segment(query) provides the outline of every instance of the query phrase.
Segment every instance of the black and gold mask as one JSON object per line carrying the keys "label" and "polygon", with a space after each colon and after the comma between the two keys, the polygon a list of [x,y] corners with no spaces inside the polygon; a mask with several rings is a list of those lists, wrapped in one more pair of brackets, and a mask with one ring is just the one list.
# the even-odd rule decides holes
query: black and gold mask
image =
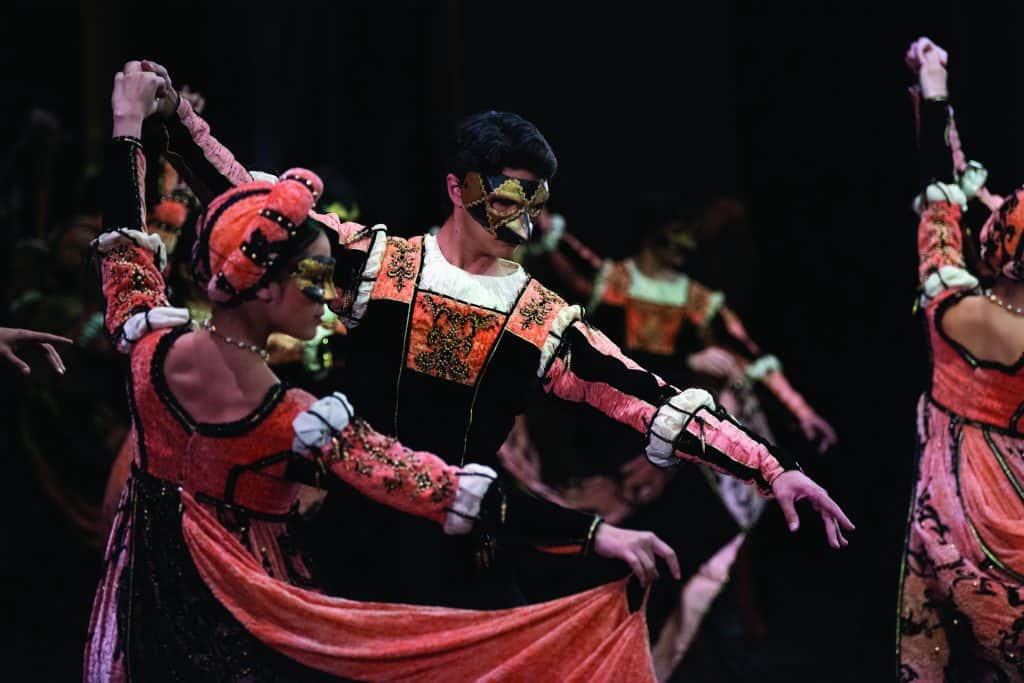
{"label": "black and gold mask", "polygon": [[549,197],[548,182],[543,179],[532,181],[501,175],[488,176],[475,172],[468,172],[462,182],[463,204],[476,221],[486,230],[497,238],[510,244],[519,245],[528,241],[541,210]]}
{"label": "black and gold mask", "polygon": [[323,303],[335,300],[338,296],[333,280],[335,260],[327,256],[311,256],[299,261],[292,272],[291,277],[304,295],[313,301]]}

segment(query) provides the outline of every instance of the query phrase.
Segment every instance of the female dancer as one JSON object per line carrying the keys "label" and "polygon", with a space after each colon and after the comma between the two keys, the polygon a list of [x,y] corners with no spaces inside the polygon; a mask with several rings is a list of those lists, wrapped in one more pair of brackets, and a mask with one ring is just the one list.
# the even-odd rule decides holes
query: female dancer
{"label": "female dancer", "polygon": [[1024,679],[1024,539],[1020,520],[1024,518],[1024,366],[1024,204],[1024,190],[1018,190],[993,212],[981,233],[983,275],[993,278],[991,289],[982,290],[976,277],[965,269],[960,219],[967,198],[954,180],[944,132],[951,129],[944,52],[925,38],[911,45],[907,61],[917,76],[920,93],[920,139],[924,190],[918,238],[923,306],[932,356],[931,386],[919,403],[920,460],[911,510],[903,568],[898,629],[898,651],[901,681],[1007,681]]}

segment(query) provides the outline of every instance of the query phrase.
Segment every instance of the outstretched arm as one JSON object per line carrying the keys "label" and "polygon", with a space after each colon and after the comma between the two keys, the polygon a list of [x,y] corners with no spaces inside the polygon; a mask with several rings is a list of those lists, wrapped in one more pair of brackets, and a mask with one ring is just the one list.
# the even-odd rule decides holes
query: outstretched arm
{"label": "outstretched arm", "polygon": [[579,320],[571,320],[572,307],[567,307],[560,316],[562,324],[552,329],[552,345],[558,349],[542,357],[541,375],[545,390],[565,400],[588,404],[608,417],[632,428],[646,438],[645,450],[649,460],[660,467],[672,466],[681,458],[697,461],[754,484],[765,494],[774,493],[785,511],[797,496],[807,496],[821,513],[832,545],[840,547],[839,527],[852,529],[848,519],[823,490],[802,474],[794,461],[744,429],[705,390],[692,388],[681,391],[648,372],[627,357],[602,333]]}
{"label": "outstretched arm", "polygon": [[[645,584],[657,577],[656,561],[660,556],[668,565],[674,577],[681,578],[675,553],[652,533],[621,529],[601,522],[600,517],[567,509],[532,496],[508,481],[501,481],[493,468],[473,463],[460,467],[449,465],[431,453],[414,451],[372,429],[367,423],[353,417],[353,409],[344,395],[337,393],[316,402],[294,420],[294,451],[311,456],[318,465],[373,500],[441,524],[447,534],[458,535],[476,531],[483,539],[487,533],[524,540],[554,552],[590,552],[626,562]],[[491,547],[482,542],[478,559],[486,565]]]}

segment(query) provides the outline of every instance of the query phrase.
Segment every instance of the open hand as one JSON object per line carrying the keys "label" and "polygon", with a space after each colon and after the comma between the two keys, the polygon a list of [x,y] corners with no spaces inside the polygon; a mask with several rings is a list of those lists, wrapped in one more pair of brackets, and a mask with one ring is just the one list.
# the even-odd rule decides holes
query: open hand
{"label": "open hand", "polygon": [[800,428],[807,440],[812,442],[819,441],[818,446],[819,453],[824,453],[838,442],[836,433],[830,424],[814,412],[808,414],[800,416],[799,420]]}
{"label": "open hand", "polygon": [[161,98],[159,112],[164,118],[168,118],[175,113],[179,104],[179,95],[174,87],[169,73],[165,67],[158,63],[148,60],[142,60],[140,63],[142,70],[155,75],[161,79],[161,85],[159,94]]}
{"label": "open hand", "polygon": [[799,530],[800,520],[795,508],[795,502],[806,499],[820,515],[824,523],[827,540],[832,548],[839,549],[849,544],[841,531],[852,531],[855,527],[839,506],[832,500],[824,489],[801,472],[794,470],[789,470],[776,477],[772,484],[772,491],[782,511],[791,532]]}
{"label": "open hand", "polygon": [[598,528],[594,540],[594,552],[603,557],[622,560],[627,563],[643,585],[648,585],[659,577],[656,564],[658,557],[662,558],[668,566],[675,580],[681,580],[681,573],[675,552],[652,532],[623,529],[603,522]]}
{"label": "open hand", "polygon": [[27,376],[31,371],[31,367],[15,354],[15,350],[20,346],[28,343],[39,344],[44,351],[49,362],[59,374],[64,374],[66,369],[61,358],[51,343],[73,343],[71,339],[65,337],[42,332],[16,328],[0,328],[0,354]]}
{"label": "open hand", "polygon": [[115,74],[111,102],[114,118],[114,136],[128,135],[140,138],[142,121],[158,110],[160,105],[159,92],[162,81],[154,74],[142,71],[140,62],[127,62],[122,71]]}
{"label": "open hand", "polygon": [[946,65],[948,61],[948,53],[929,39],[925,37],[921,37],[910,46],[905,56],[905,61],[912,72],[918,77],[922,96],[926,99],[948,96]]}

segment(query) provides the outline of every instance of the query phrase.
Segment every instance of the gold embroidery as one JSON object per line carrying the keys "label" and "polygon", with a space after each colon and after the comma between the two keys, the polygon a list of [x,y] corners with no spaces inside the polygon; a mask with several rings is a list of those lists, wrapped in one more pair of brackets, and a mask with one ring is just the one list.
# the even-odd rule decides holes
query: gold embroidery
{"label": "gold embroidery", "polygon": [[462,382],[470,377],[470,367],[466,360],[473,349],[474,340],[478,331],[492,329],[497,325],[498,317],[492,314],[483,315],[471,312],[466,313],[460,312],[445,304],[439,303],[431,296],[425,294],[422,301],[434,320],[426,338],[426,344],[431,350],[418,352],[413,360],[418,369],[441,378]]}
{"label": "gold embroidery", "polygon": [[[392,472],[381,480],[387,493],[404,490],[408,481],[414,481],[416,486],[409,488],[410,499],[414,499],[429,492],[431,502],[440,503],[451,497],[454,486],[447,470],[442,470],[435,480],[429,468],[423,465],[415,452],[398,444],[397,440],[376,433],[366,423],[355,419],[351,424],[351,439],[341,446],[340,460],[351,466],[359,475],[370,477],[373,473],[372,461],[391,468]],[[359,449],[363,454],[350,452],[351,447]]]}
{"label": "gold embroidery", "polygon": [[434,485],[428,472],[422,472],[416,475],[415,479],[417,487],[420,491],[427,491]]}
{"label": "gold embroidery", "polygon": [[393,249],[390,254],[389,262],[385,274],[388,277],[396,280],[395,291],[402,291],[408,281],[415,277],[416,267],[413,255],[416,251],[415,247],[402,239],[388,237],[388,243]]}
{"label": "gold embroidery", "polygon": [[112,298],[116,308],[126,319],[132,308],[147,303],[147,307],[164,303],[162,281],[154,271],[139,264],[135,250],[131,246],[122,244],[111,249],[105,256],[107,272],[122,282],[126,281],[130,283],[130,287],[119,288]]}
{"label": "gold embroidery", "polygon": [[528,302],[519,310],[522,317],[521,324],[521,329],[525,330],[534,325],[540,326],[544,325],[551,312],[552,305],[558,301],[558,297],[551,292],[545,289],[540,289],[535,298]]}

